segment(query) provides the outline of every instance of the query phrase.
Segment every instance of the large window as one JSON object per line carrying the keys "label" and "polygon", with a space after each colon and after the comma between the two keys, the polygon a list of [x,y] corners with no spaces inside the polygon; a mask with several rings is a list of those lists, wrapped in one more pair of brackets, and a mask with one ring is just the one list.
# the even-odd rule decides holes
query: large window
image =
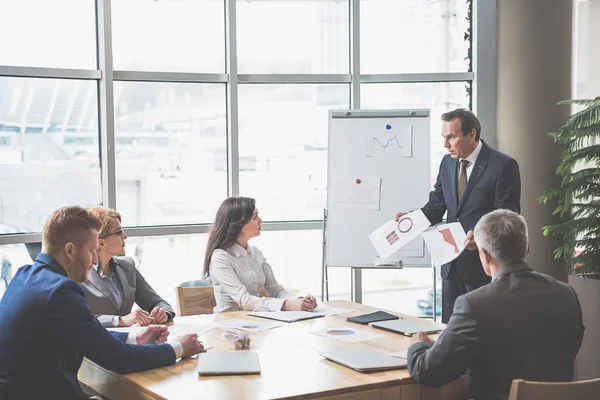
{"label": "large window", "polygon": [[[15,259],[25,258],[22,242],[38,240],[47,213],[63,205],[102,205],[120,210],[128,233],[127,252],[139,261],[143,274],[163,296],[174,302],[174,286],[183,281],[200,279],[204,247],[217,207],[226,196],[254,196],[264,222],[263,235],[250,243],[259,246],[271,262],[279,280],[293,292],[321,294],[322,212],[326,206],[328,111],[338,109],[430,108],[431,112],[432,178],[442,154],[439,114],[457,107],[469,107],[474,78],[471,55],[473,34],[471,2],[463,0],[95,0],[0,0],[0,128],[0,245]],[[431,270],[365,272],[364,302],[419,314],[418,301],[430,299]],[[335,298],[350,298],[350,270],[330,269],[330,294]],[[401,306],[391,307],[395,297]]]}
{"label": "large window", "polygon": [[238,0],[237,5],[238,55],[239,73],[256,74],[286,74],[349,73],[349,4],[348,0],[322,1],[290,0],[270,1],[254,1]]}
{"label": "large window", "polygon": [[27,232],[39,232],[48,214],[53,210],[64,205],[75,204],[90,206],[102,204],[98,144],[97,90],[94,81],[0,77],[0,233]]}
{"label": "large window", "polygon": [[96,28],[94,0],[0,0],[0,59],[0,65],[88,69],[96,69]]}
{"label": "large window", "polygon": [[260,203],[262,217],[266,220],[287,220],[320,219],[326,203],[327,140],[328,113],[330,109],[347,109],[349,105],[349,85],[291,85],[244,85],[239,87],[240,165],[240,194],[257,198]]}
{"label": "large window", "polygon": [[226,112],[224,84],[124,82],[115,82],[116,173],[117,179],[117,203],[124,219],[125,224],[131,226],[199,223],[211,221],[219,204],[227,195]]}
{"label": "large window", "polygon": [[157,1],[151,0],[112,0],[112,24],[114,67],[117,70],[156,71],[172,72],[176,71],[187,72],[225,72],[225,47],[224,2],[212,0]]}
{"label": "large window", "polygon": [[445,72],[468,72],[468,56],[469,43],[464,37],[469,28],[467,17],[468,8],[463,0],[426,1],[422,0],[361,0],[361,72],[367,74],[387,73],[392,74],[404,73]]}

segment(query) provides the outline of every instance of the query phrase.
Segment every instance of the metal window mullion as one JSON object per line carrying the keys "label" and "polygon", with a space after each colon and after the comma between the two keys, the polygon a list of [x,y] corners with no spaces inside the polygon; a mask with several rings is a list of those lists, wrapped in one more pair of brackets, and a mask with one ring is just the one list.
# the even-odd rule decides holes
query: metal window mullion
{"label": "metal window mullion", "polygon": [[447,72],[445,73],[413,73],[391,74],[365,74],[360,77],[362,83],[417,83],[440,82],[462,82],[474,80],[475,74],[472,72]]}
{"label": "metal window mullion", "polygon": [[236,0],[225,0],[225,24],[226,46],[226,71],[229,77],[227,87],[227,146],[228,196],[239,196],[239,112],[237,50],[237,37]]}
{"label": "metal window mullion", "polygon": [[116,209],[116,173],[114,115],[114,87],[112,53],[111,12],[111,0],[96,0],[97,14],[97,48],[98,66],[102,74],[101,78],[98,84],[99,133],[100,155],[101,159],[102,204],[107,207]]}
{"label": "metal window mullion", "polygon": [[349,28],[350,40],[350,70],[351,74],[350,101],[350,109],[360,109],[361,88],[360,61],[360,0],[350,0],[349,6],[350,22]]}
{"label": "metal window mullion", "polygon": [[226,74],[212,73],[200,73],[178,72],[143,71],[113,71],[113,77],[114,81],[128,81],[151,82],[167,82],[190,83],[226,83],[228,79]]}
{"label": "metal window mullion", "polygon": [[70,69],[58,68],[36,67],[12,66],[8,66],[0,65],[0,76],[28,78],[43,78],[66,79],[89,80],[97,80],[101,78],[101,71],[97,70],[88,70]]}
{"label": "metal window mullion", "polygon": [[238,82],[245,84],[292,84],[296,83],[301,84],[326,84],[351,83],[351,74],[240,74],[238,77]]}

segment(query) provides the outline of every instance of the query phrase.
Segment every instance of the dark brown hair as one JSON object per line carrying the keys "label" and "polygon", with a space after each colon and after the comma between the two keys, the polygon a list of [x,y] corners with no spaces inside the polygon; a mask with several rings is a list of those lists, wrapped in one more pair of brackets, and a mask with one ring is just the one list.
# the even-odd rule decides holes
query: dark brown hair
{"label": "dark brown hair", "polygon": [[229,197],[221,203],[212,226],[207,244],[204,263],[203,278],[210,278],[210,265],[213,252],[217,249],[227,249],[235,243],[241,232],[243,227],[252,219],[255,207],[255,200],[247,197]]}
{"label": "dark brown hair", "polygon": [[467,109],[462,108],[458,108],[458,109],[442,114],[441,119],[447,122],[451,121],[457,118],[459,119],[463,136],[465,136],[471,133],[473,129],[476,131],[476,140],[479,141],[481,132],[481,125],[479,120],[475,114],[471,111]]}
{"label": "dark brown hair", "polygon": [[62,207],[50,214],[45,223],[42,234],[42,239],[44,251],[51,255],[57,253],[69,242],[80,244],[84,237],[83,235],[90,230],[100,230],[101,226],[101,221],[85,209],[78,206]]}

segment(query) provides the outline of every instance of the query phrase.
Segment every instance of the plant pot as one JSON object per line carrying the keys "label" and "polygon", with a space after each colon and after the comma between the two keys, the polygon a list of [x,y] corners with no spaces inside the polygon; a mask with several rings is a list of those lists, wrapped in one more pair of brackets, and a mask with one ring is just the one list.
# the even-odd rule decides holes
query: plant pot
{"label": "plant pot", "polygon": [[580,302],[583,314],[583,323],[585,327],[585,332],[582,344],[576,359],[577,367],[577,376],[578,380],[583,380],[600,378],[600,279],[577,276],[569,276],[569,282],[577,294]]}

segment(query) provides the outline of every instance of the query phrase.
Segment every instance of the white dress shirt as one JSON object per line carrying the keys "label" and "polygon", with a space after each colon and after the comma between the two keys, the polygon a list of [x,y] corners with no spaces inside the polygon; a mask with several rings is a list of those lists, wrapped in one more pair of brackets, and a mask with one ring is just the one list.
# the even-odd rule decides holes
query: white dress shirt
{"label": "white dress shirt", "polygon": [[[482,142],[483,141],[479,140],[478,144],[471,154],[469,156],[465,158],[469,163],[467,167],[467,181],[469,179],[475,163],[482,148]],[[460,158],[462,159],[459,159],[459,168],[457,168],[457,176],[460,177],[460,162],[464,159]]]}
{"label": "white dress shirt", "polygon": [[[172,347],[175,353],[176,359],[180,358],[183,353],[183,346],[179,341],[175,339],[171,339],[166,342],[168,344]],[[137,345],[137,332],[130,332],[126,340],[126,343],[129,344]]]}
{"label": "white dress shirt", "polygon": [[[296,299],[300,297],[287,292],[275,279],[272,269],[259,249],[249,245],[246,250],[238,244],[234,244],[226,250],[217,249],[212,253],[210,268],[210,277],[213,284],[216,303],[215,312],[222,312],[248,310],[259,311],[278,311],[282,309],[283,304],[286,299]],[[268,297],[263,298],[259,297],[259,288],[264,288]]]}

